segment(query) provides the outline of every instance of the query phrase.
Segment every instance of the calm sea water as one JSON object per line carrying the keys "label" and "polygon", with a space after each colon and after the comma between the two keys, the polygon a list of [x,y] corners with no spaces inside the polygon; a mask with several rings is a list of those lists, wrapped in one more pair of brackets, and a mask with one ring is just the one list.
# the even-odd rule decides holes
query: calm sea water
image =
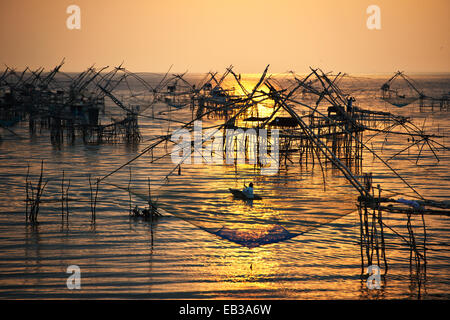
{"label": "calm sea water", "polygon": [[[99,189],[96,224],[91,224],[88,175],[102,177],[137,155],[157,135],[172,131],[180,125],[149,119],[152,109],[147,109],[139,119],[143,142],[134,147],[123,144],[85,145],[80,141],[57,148],[51,145],[48,130],[44,129],[31,137],[25,122],[12,128],[22,139],[15,137],[2,129],[0,147],[0,298],[217,298],[362,299],[417,299],[419,289],[411,276],[408,250],[404,242],[390,231],[386,229],[388,272],[383,281],[381,290],[368,290],[362,276],[359,237],[359,217],[356,210],[356,193],[339,171],[328,166],[325,171],[326,179],[325,191],[320,167],[287,162],[276,176],[263,176],[251,165],[224,165],[186,164],[167,179],[163,178],[175,167],[168,157],[154,163],[152,159],[171,151],[172,144],[162,145],[152,154],[146,154],[102,182]],[[450,159],[448,151],[438,150],[439,163],[428,148],[424,148],[416,165],[420,148],[414,147],[389,162],[400,174],[426,198],[447,201],[450,197]],[[448,135],[450,127],[450,113],[440,110],[420,112],[417,103],[400,109],[389,105],[376,97],[385,77],[369,75],[347,78],[341,85],[345,92],[352,92],[361,107],[391,112],[410,117],[421,129],[441,135]],[[426,216],[427,234],[427,278],[420,288],[421,298],[449,298],[450,284],[449,219],[444,216]],[[25,224],[25,176],[29,165],[33,182],[37,182],[41,160],[45,160],[45,178],[49,180],[43,199],[60,199],[62,170],[71,183],[69,196],[78,200],[69,203],[69,221],[62,223],[60,202],[42,203],[38,227]],[[151,192],[166,215],[153,223],[129,218],[129,194],[124,190],[128,185],[131,173],[132,205],[145,206],[148,178],[151,183]],[[362,172],[373,172],[375,184],[381,184],[383,189],[411,194],[407,187],[370,154],[365,152]],[[378,135],[370,140],[371,145],[385,160],[408,145],[407,136]],[[240,238],[253,239],[268,234],[277,227],[282,227],[289,235],[286,240],[258,246],[240,244],[216,235],[221,229]],[[449,92],[450,76],[427,75],[414,77],[426,93],[438,95]],[[229,187],[240,188],[251,181],[255,182],[256,192],[264,195],[263,201],[256,201],[251,205],[233,199],[227,191]],[[66,285],[67,269],[71,264],[81,267],[81,290],[69,290]],[[385,213],[385,222],[403,235],[407,235],[406,222],[404,215]],[[101,122],[107,123],[111,116],[119,117],[120,109],[109,104]],[[170,117],[183,121],[191,118],[191,109],[170,112]],[[152,112],[160,117],[169,117],[167,104],[157,104]],[[254,75],[246,75],[243,82],[250,87],[259,79]],[[150,82],[157,83],[160,76],[144,75]],[[449,138],[437,138],[438,143],[449,146]],[[121,87],[118,95],[128,95],[127,88]],[[203,125],[218,123],[222,120],[209,119]]]}

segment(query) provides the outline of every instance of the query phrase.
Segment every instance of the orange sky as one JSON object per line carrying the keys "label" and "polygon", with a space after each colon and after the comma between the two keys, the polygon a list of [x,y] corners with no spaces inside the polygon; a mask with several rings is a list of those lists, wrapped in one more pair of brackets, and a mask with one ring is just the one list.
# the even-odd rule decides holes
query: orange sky
{"label": "orange sky", "polygon": [[[326,70],[341,71],[353,73],[392,72],[399,70],[410,72],[450,72],[450,44],[449,40],[450,22],[450,0],[339,0],[304,1],[300,0],[134,0],[127,1],[120,0],[0,0],[0,63],[21,69],[28,65],[34,68],[41,66],[52,68],[65,56],[64,71],[81,71],[94,63],[98,66],[117,65],[124,61],[127,68],[133,71],[165,71],[173,63],[173,71],[206,72],[210,70],[221,70],[232,63],[238,71],[244,73],[262,72],[266,64],[271,64],[270,72],[275,73],[291,70],[303,73],[310,66],[321,67]],[[368,30],[366,26],[366,8],[374,3],[381,8],[382,30]],[[81,7],[81,30],[67,30],[66,25],[66,9],[71,3]]]}

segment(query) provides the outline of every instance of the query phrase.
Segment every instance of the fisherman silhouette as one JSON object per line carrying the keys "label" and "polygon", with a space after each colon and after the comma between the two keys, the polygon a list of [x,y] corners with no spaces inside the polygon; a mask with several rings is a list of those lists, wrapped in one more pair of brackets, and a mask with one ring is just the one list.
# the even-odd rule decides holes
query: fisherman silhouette
{"label": "fisherman silhouette", "polygon": [[244,188],[242,192],[243,192],[243,193],[248,199],[252,199],[254,198],[253,187],[253,183],[250,183],[249,186]]}

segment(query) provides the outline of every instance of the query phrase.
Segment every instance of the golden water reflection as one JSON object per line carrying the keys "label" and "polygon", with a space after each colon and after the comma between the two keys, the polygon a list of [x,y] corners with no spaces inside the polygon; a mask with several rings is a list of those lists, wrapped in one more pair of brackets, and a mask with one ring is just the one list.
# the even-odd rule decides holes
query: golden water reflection
{"label": "golden water reflection", "polygon": [[[277,176],[264,176],[252,165],[183,165],[180,176],[175,174],[166,183],[162,178],[174,167],[170,160],[152,165],[149,153],[132,164],[133,189],[140,197],[133,197],[133,203],[145,207],[147,196],[147,177],[151,178],[152,194],[171,216],[162,218],[152,227],[148,222],[129,220],[128,215],[128,193],[116,186],[127,187],[129,176],[128,170],[120,171],[102,184],[95,228],[89,223],[90,210],[88,202],[71,203],[69,225],[64,227],[60,222],[60,208],[58,203],[43,205],[40,217],[41,224],[35,230],[25,226],[23,210],[23,187],[28,161],[34,178],[39,172],[40,159],[45,159],[46,176],[52,179],[46,194],[58,194],[62,169],[71,180],[71,196],[87,200],[89,193],[86,176],[103,174],[134,157],[136,151],[122,145],[86,146],[65,146],[60,150],[52,149],[47,136],[20,143],[6,139],[0,146],[0,173],[2,181],[0,188],[0,273],[0,298],[130,297],[149,298],[263,298],[272,297],[306,299],[415,298],[416,290],[409,281],[409,253],[392,233],[387,232],[389,272],[382,292],[377,296],[366,289],[360,277],[359,222],[354,205],[357,194],[340,173],[329,165],[325,169],[326,184],[325,190],[319,165],[283,164]],[[440,153],[441,159],[438,167],[430,152],[425,152],[419,166],[414,165],[415,156],[412,152],[390,162],[413,185],[429,198],[447,199],[450,183],[448,179],[449,153]],[[444,244],[448,242],[448,221],[443,217],[426,217],[430,251],[428,255],[428,297],[448,297],[448,250]],[[258,230],[263,232],[272,226],[280,226],[296,236],[283,241],[249,248],[214,234],[223,228],[244,232]],[[364,155],[363,172],[373,172],[375,181],[386,189],[412,193],[366,151]],[[232,198],[227,188],[240,188],[251,181],[255,183],[256,192],[263,194],[263,201],[254,201],[252,205]],[[79,264],[85,275],[80,293],[69,292],[65,286],[67,265]],[[448,130],[448,115],[427,115],[426,129]],[[154,124],[142,119],[142,132],[147,140],[166,128],[163,123]],[[383,157],[388,158],[405,140],[388,137],[383,146]],[[406,222],[402,215],[386,214],[386,221],[404,235]],[[384,137],[379,135],[373,147],[380,152]],[[414,114],[422,122],[425,115],[417,115],[412,109],[402,112]],[[178,115],[187,119],[190,115],[190,110]],[[169,152],[163,147],[154,156]],[[262,114],[271,109],[258,106]],[[17,133],[27,136],[24,128]]]}

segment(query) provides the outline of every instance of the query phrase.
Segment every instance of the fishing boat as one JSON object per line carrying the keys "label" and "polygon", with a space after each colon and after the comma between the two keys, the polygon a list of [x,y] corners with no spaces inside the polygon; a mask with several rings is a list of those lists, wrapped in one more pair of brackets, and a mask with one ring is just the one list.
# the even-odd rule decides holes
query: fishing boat
{"label": "fishing boat", "polygon": [[229,188],[229,190],[233,195],[236,198],[244,200],[262,200],[262,198],[260,195],[256,194],[255,193],[253,198],[251,198],[247,197],[242,191],[243,190]]}

